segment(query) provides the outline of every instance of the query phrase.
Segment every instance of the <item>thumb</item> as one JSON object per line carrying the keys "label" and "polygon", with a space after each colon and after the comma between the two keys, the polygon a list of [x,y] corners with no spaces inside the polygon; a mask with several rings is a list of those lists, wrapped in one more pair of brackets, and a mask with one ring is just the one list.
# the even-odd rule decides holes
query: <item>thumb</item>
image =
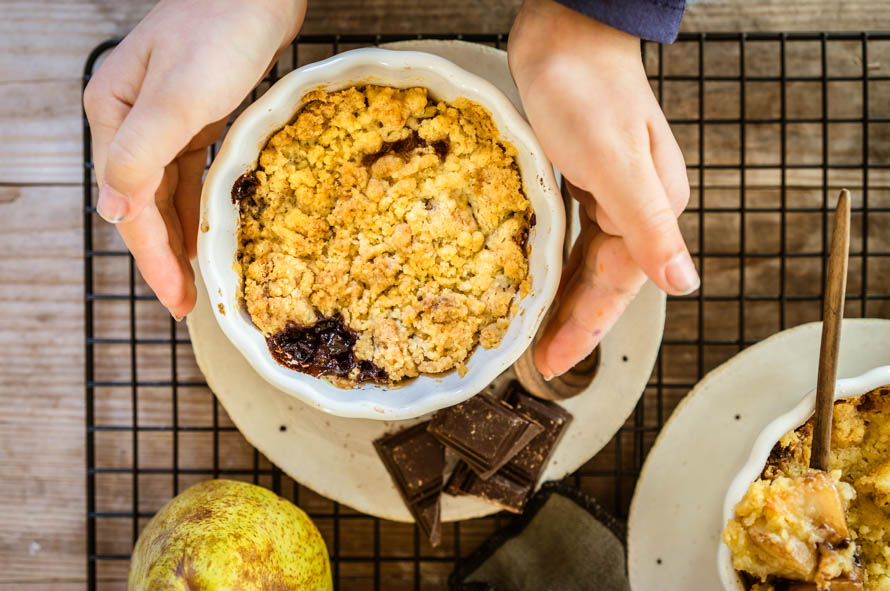
{"label": "thumb", "polygon": [[170,93],[162,95],[151,91],[147,79],[142,91],[122,122],[107,148],[103,179],[98,198],[97,209],[104,218],[115,223],[130,219],[139,214],[153,199],[167,165],[172,162],[202,128],[201,120],[189,113],[188,100]]}

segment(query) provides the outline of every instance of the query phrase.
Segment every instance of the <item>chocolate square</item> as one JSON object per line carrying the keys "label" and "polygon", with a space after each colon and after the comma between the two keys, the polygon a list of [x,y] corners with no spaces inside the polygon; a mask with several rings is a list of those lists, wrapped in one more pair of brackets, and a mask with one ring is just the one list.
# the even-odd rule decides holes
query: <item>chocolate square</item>
{"label": "chocolate square", "polygon": [[543,427],[526,414],[519,413],[506,403],[483,393],[457,405],[438,411],[431,420],[427,429],[444,444],[450,448],[484,480],[488,478],[506,464],[543,431]]}
{"label": "chocolate square", "polygon": [[386,435],[374,442],[376,449],[413,517],[430,541],[432,546],[437,546],[441,539],[440,502],[443,485],[443,473],[445,466],[445,447],[427,431],[428,421],[413,426],[393,434]]}
{"label": "chocolate square", "polygon": [[519,413],[542,426],[543,432],[536,437],[503,468],[521,480],[531,481],[536,484],[540,477],[558,443],[572,419],[572,415],[558,404],[537,399],[526,393],[515,381],[509,388],[505,400]]}
{"label": "chocolate square", "polygon": [[445,490],[453,496],[468,495],[479,497],[505,510],[516,513],[521,513],[534,488],[534,483],[516,481],[500,472],[496,473],[486,480],[482,480],[466,463],[462,462],[455,468]]}
{"label": "chocolate square", "polygon": [[534,438],[501,469],[486,480],[482,480],[466,463],[462,462],[456,467],[446,487],[446,492],[453,495],[467,494],[480,497],[508,511],[521,512],[536,486],[556,446],[572,418],[571,414],[557,404],[536,399],[526,393],[518,384],[514,383],[509,388],[506,399],[517,412],[539,424],[544,430]]}

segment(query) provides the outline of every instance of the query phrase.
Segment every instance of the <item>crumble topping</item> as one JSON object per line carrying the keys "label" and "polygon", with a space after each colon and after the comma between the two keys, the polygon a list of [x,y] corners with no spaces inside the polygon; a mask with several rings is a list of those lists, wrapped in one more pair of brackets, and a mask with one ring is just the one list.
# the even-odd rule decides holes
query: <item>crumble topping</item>
{"label": "crumble topping", "polygon": [[[331,92],[313,91],[304,97],[304,105],[293,122],[274,134],[261,153],[257,169],[242,176],[233,187],[232,197],[240,205],[239,246],[235,268],[242,278],[243,299],[254,323],[266,336],[272,351],[283,342],[294,343],[294,335],[327,334],[337,325],[337,351],[317,353],[301,346],[289,355],[288,367],[349,382],[367,380],[395,382],[422,374],[464,369],[462,364],[477,344],[490,348],[498,346],[517,308],[515,298],[528,292],[528,235],[535,218],[514,159],[516,148],[501,140],[490,114],[481,106],[461,97],[450,104],[430,100],[425,88],[396,89],[377,85]],[[299,360],[322,359],[335,370],[304,366]],[[327,328],[319,332],[308,329],[321,321]],[[330,339],[314,338],[320,348]]]}

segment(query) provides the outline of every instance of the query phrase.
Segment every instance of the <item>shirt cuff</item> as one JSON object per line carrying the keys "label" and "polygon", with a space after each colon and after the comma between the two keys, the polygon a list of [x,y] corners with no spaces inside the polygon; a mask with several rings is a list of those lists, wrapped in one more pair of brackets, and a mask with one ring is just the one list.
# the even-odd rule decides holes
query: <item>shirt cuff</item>
{"label": "shirt cuff", "polygon": [[676,39],[685,8],[685,0],[555,0],[563,5],[603,23],[646,40],[664,43],[671,43]]}

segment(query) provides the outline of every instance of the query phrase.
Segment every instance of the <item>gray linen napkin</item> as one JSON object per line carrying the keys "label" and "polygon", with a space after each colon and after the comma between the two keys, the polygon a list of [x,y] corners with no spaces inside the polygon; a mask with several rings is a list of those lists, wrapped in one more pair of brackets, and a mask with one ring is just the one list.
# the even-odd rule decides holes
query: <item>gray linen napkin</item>
{"label": "gray linen napkin", "polygon": [[530,500],[525,512],[493,535],[477,550],[459,564],[448,580],[452,591],[630,591],[626,570],[623,525],[585,494],[563,483],[549,482]]}

